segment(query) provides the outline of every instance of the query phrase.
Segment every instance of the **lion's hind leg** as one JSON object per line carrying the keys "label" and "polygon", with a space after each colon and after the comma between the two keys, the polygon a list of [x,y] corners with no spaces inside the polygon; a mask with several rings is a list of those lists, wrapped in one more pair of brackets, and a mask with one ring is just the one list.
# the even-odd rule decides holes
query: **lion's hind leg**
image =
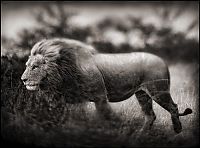
{"label": "lion's hind leg", "polygon": [[152,99],[145,91],[141,90],[139,92],[138,90],[135,94],[138,101],[141,107],[142,111],[144,114],[145,118],[145,122],[141,130],[141,131],[145,131],[149,130],[152,127],[154,120],[155,122],[156,116],[153,110],[152,105]]}
{"label": "lion's hind leg", "polygon": [[173,124],[174,130],[176,133],[180,133],[182,131],[182,127],[181,123],[179,119],[179,113],[178,109],[177,104],[175,104],[171,97],[170,93],[169,92],[165,92],[163,93],[158,94],[154,96],[153,97],[154,101],[160,105],[162,107],[168,111],[171,115],[172,122]]}

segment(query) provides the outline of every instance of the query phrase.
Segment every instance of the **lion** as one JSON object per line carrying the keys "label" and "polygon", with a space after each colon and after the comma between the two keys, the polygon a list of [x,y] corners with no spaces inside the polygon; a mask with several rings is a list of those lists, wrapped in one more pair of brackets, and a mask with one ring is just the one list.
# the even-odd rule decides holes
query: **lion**
{"label": "lion", "polygon": [[32,48],[30,57],[26,63],[26,68],[21,78],[24,84],[28,90],[37,91],[41,91],[49,93],[57,92],[66,96],[66,102],[75,103],[81,102],[84,100],[94,102],[98,114],[102,115],[106,119],[110,119],[113,114],[109,102],[117,102],[125,100],[135,95],[141,107],[143,113],[145,117],[145,121],[141,130],[144,131],[151,129],[152,125],[156,118],[155,114],[152,107],[152,99],[170,113],[175,133],[180,133],[182,130],[182,126],[179,117],[192,113],[191,109],[187,108],[184,113],[179,113],[177,105],[174,102],[170,94],[170,76],[167,64],[158,56],[148,53],[143,52],[123,53],[110,54],[108,53],[101,53],[91,46],[76,40],[61,38],[54,38],[52,39],[47,39],[37,42]]}

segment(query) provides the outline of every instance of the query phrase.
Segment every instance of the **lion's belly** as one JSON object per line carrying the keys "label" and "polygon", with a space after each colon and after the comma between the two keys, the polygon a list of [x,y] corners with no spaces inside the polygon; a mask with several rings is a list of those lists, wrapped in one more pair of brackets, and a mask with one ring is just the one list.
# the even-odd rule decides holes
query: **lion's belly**
{"label": "lion's belly", "polygon": [[129,76],[123,75],[125,76],[115,75],[107,75],[107,74],[103,72],[104,77],[104,81],[106,88],[107,92],[107,96],[110,102],[115,102],[122,101],[126,99],[127,99],[132,96],[139,86],[140,82],[140,77],[136,78],[135,76],[134,78],[134,73],[131,73],[133,74]]}
{"label": "lion's belly", "polygon": [[127,99],[133,95],[136,89],[132,84],[120,85],[115,83],[111,84],[111,81],[107,80],[109,81],[105,81],[106,88],[107,92],[107,95],[109,102],[117,102],[122,101]]}
{"label": "lion's belly", "polygon": [[97,56],[96,56],[95,60],[99,69],[101,72],[103,76],[104,81],[107,92],[107,96],[110,102],[116,102],[125,100],[132,96],[139,86],[141,82],[142,77],[141,70],[142,72],[141,66],[138,58],[136,63],[135,61],[136,59],[133,59],[130,54],[122,54],[118,55],[106,54],[101,54]]}

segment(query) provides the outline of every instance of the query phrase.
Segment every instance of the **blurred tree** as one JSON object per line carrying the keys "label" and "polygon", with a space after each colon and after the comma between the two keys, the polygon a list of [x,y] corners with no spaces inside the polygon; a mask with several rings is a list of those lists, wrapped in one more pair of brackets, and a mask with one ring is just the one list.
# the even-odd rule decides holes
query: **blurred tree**
{"label": "blurred tree", "polygon": [[53,7],[49,5],[44,6],[41,10],[36,12],[35,14],[35,18],[38,24],[38,27],[29,29],[24,29],[18,34],[19,36],[19,41],[15,41],[14,47],[17,48],[30,51],[30,50],[35,43],[42,39],[47,38],[45,39],[56,37],[61,37],[74,39],[86,42],[87,37],[92,36],[93,36],[92,29],[89,27],[83,28],[79,27],[75,27],[70,24],[70,18],[76,14],[71,12],[66,12],[62,5],[58,4]]}
{"label": "blurred tree", "polygon": [[[159,9],[154,11],[161,17],[161,19],[163,22],[161,28],[157,28],[154,24],[144,24],[141,18],[133,17],[128,16],[127,18],[113,18],[109,17],[104,19],[94,26],[89,26],[84,28],[77,26],[73,26],[70,22],[72,17],[78,14],[73,12],[69,12],[65,10],[62,4],[58,3],[57,5],[45,5],[41,9],[34,14],[38,24],[38,27],[27,29],[23,29],[19,34],[19,39],[15,41],[4,38],[2,40],[4,48],[14,52],[20,52],[29,51],[23,55],[29,54],[30,50],[35,43],[40,40],[46,38],[60,37],[76,39],[81,41],[90,43],[100,51],[109,53],[138,51],[138,50],[142,51],[151,52],[156,54],[161,55],[165,58],[171,59],[178,60],[177,58],[184,58],[181,60],[186,60],[188,55],[183,54],[187,52],[193,53],[197,53],[197,49],[192,49],[186,45],[185,44],[187,43],[191,45],[190,41],[185,36],[198,25],[198,20],[194,20],[189,26],[185,34],[181,33],[175,33],[170,25],[171,22],[181,16],[186,6],[184,5],[183,9],[176,9],[176,11],[172,13],[171,3],[167,3],[163,7],[159,7]],[[126,38],[126,42],[121,45],[116,46],[110,41],[105,41],[104,34],[109,28],[111,28],[120,32],[124,34]],[[134,31],[135,30],[141,31],[141,39],[144,43],[144,48],[142,45],[139,50],[137,47],[132,46],[131,41],[133,36],[130,36],[130,32],[136,33]],[[193,40],[194,44],[197,42]],[[190,48],[191,49],[186,49],[186,47]],[[134,36],[138,36],[137,34]],[[151,43],[149,42],[151,39]],[[196,57],[193,59],[197,59]]]}

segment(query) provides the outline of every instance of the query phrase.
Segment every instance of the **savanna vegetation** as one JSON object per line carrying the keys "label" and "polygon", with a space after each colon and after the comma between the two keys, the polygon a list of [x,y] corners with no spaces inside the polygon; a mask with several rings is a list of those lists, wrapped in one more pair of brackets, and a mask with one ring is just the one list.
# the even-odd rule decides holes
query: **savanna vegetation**
{"label": "savanna vegetation", "polygon": [[[193,146],[198,144],[199,128],[198,114],[199,110],[199,85],[198,81],[199,69],[199,41],[186,38],[186,34],[182,33],[176,33],[166,24],[162,28],[158,28],[152,24],[144,24],[140,18],[128,17],[129,25],[121,21],[114,20],[113,18],[106,18],[94,26],[80,27],[70,25],[69,21],[71,17],[78,14],[66,12],[62,5],[57,5],[53,7],[47,5],[42,10],[35,15],[38,25],[37,27],[21,30],[19,34],[19,40],[13,40],[2,36],[2,50],[6,52],[1,56],[1,135],[3,139],[9,142],[27,145],[48,147],[46,146],[65,147],[100,147],[104,146],[117,147],[148,146]],[[112,108],[119,116],[123,120],[119,124],[114,121],[101,121],[96,115],[93,103],[68,104],[63,103],[65,98],[53,99],[54,110],[47,111],[49,99],[44,96],[40,96],[35,93],[26,90],[20,78],[25,68],[25,63],[28,58],[32,46],[38,41],[44,38],[50,38],[54,37],[64,37],[79,40],[92,45],[100,52],[109,53],[117,53],[143,51],[153,53],[160,56],[168,63],[171,76],[171,91],[173,99],[178,105],[180,112],[189,107],[193,110],[193,114],[180,118],[183,125],[183,132],[177,135],[174,133],[169,113],[155,103],[153,105],[157,117],[152,130],[147,133],[136,140],[137,132],[142,126],[144,119],[137,101],[134,96],[128,100],[118,103],[111,103]],[[119,45],[115,45],[111,42],[104,39],[103,34],[110,28],[119,31],[127,36],[127,42]],[[129,40],[128,33],[136,30],[142,34],[144,42],[143,46],[135,47],[130,44]],[[163,24],[169,23],[170,9],[165,9],[160,16],[163,20]],[[188,28],[188,32],[198,25],[197,21],[193,21]],[[174,16],[174,20],[182,14],[181,8]],[[149,42],[153,37],[157,41]],[[133,136],[129,135],[132,130]]]}

